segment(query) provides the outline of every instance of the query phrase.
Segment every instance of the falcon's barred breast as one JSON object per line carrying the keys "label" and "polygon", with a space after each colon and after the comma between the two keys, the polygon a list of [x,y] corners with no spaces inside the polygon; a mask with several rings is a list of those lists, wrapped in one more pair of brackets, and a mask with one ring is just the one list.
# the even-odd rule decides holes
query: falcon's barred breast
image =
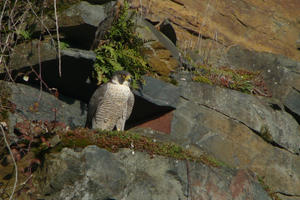
{"label": "falcon's barred breast", "polygon": [[98,88],[96,90],[92,96],[89,105],[86,124],[86,127],[95,129],[108,130],[113,130],[115,126],[119,130],[123,131],[124,129],[126,120],[130,117],[133,108],[134,100],[134,96],[130,89],[130,80],[131,76],[129,72],[123,71],[119,71],[114,74],[112,78],[109,82],[102,85]]}

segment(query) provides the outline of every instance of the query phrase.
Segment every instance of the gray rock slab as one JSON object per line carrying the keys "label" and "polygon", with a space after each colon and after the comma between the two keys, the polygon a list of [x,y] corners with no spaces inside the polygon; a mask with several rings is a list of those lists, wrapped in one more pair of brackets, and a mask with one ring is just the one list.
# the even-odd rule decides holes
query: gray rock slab
{"label": "gray rock slab", "polygon": [[[270,198],[256,180],[255,175],[249,171],[245,170],[234,171],[221,168],[214,168],[198,163],[189,163],[159,156],[152,158],[147,154],[126,149],[120,151],[114,154],[94,146],[88,146],[80,152],[65,148],[60,153],[48,155],[44,165],[36,174],[34,182],[40,193],[41,197],[47,200],[74,199],[80,199],[91,200],[96,199],[103,200],[107,199],[154,200],[184,199],[188,198],[195,199],[210,199],[214,200],[245,199],[270,200]],[[187,164],[189,168],[190,177],[187,179]]]}
{"label": "gray rock slab", "polygon": [[101,5],[94,5],[89,3],[85,1],[82,1],[77,4],[72,6],[65,11],[64,14],[69,17],[80,16],[84,23],[97,27],[99,23],[100,22],[105,19],[106,15],[106,10],[105,6]]}
{"label": "gray rock slab", "polygon": [[106,19],[117,1],[111,1],[107,3],[102,5],[92,4],[84,1],[80,1],[79,3],[74,5],[61,14],[61,31],[64,35],[66,40],[71,42],[72,47],[86,49],[91,49],[93,42],[95,38],[98,25]]}
{"label": "gray rock slab", "polygon": [[162,106],[169,106],[175,108],[178,100],[180,96],[180,88],[176,86],[154,78],[148,76],[144,76],[144,81],[145,79],[146,84],[142,85],[140,89],[134,91],[134,94],[141,97],[146,100],[157,105]]}
{"label": "gray rock slab", "polygon": [[181,84],[183,97],[197,104],[205,106],[217,111],[229,117],[233,120],[239,121],[251,129],[258,133],[270,135],[272,141],[291,152],[299,154],[300,152],[300,127],[296,120],[288,113],[281,109],[274,109],[266,102],[264,98],[259,98],[256,96],[246,94],[232,90],[200,83],[182,81]]}
{"label": "gray rock slab", "polygon": [[[57,51],[55,46],[51,40],[40,41],[36,40],[32,40],[32,41],[25,43],[20,44],[16,46],[10,60],[9,66],[11,70],[20,70],[20,69],[37,65],[41,63],[42,67],[44,62],[56,60],[58,59]],[[72,48],[69,48],[61,50],[62,60],[64,56],[65,57],[70,57],[74,59],[80,59],[89,60],[92,62],[94,62],[96,58],[96,54],[92,51],[88,50]],[[5,71],[0,71],[1,74]],[[64,67],[65,63],[62,63]]]}
{"label": "gray rock slab", "polygon": [[251,51],[247,49],[244,49],[239,46],[234,46],[229,49],[227,56],[227,61],[229,66],[237,68],[244,68],[251,71],[260,71],[266,83],[268,88],[271,92],[274,97],[280,100],[284,104],[289,103],[285,106],[287,106],[295,113],[299,116],[299,112],[297,109],[297,104],[300,100],[296,101],[294,100],[295,96],[294,90],[300,91],[300,62],[293,60],[281,55],[277,55],[269,53]]}
{"label": "gray rock slab", "polygon": [[11,83],[6,83],[11,91],[10,101],[16,105],[16,109],[15,113],[10,113],[10,126],[12,127],[18,122],[25,120],[42,120],[51,121],[55,120],[60,121],[65,123],[72,128],[74,128],[79,126],[83,127],[85,123],[86,117],[86,104],[74,99],[61,96],[57,99],[55,96],[36,88],[29,86],[21,84]]}
{"label": "gray rock slab", "polygon": [[[9,68],[12,70],[18,70],[22,68],[27,67],[33,66],[46,61],[52,60],[57,58],[57,52],[55,46],[56,45],[51,42],[51,40],[41,41],[37,40],[33,40],[26,43],[24,43],[20,44],[15,47],[10,59]],[[2,74],[3,72],[4,71],[0,71]]]}
{"label": "gray rock slab", "polygon": [[172,123],[172,131],[170,138],[177,143],[188,149],[195,154],[201,154],[202,151],[207,152],[218,160],[234,168],[243,169],[249,169],[253,171],[261,177],[264,177],[264,182],[271,187],[273,191],[277,191],[283,194],[294,196],[299,195],[300,181],[300,157],[283,149],[277,147],[264,141],[259,135],[255,134],[252,130],[242,123],[204,105],[200,105],[194,102],[185,99],[181,99],[176,110],[174,112],[174,117]]}
{"label": "gray rock slab", "polygon": [[80,153],[74,151],[70,149],[65,149],[59,154],[54,154],[47,157],[45,168],[41,169],[36,176],[37,186],[44,195],[46,194],[45,199],[79,199],[84,199],[88,200],[97,199],[107,199],[117,193],[121,192],[126,186],[126,178],[122,163],[115,159],[112,154],[102,149],[100,149],[95,146],[91,146],[86,148]]}
{"label": "gray rock slab", "polygon": [[75,57],[73,58],[77,59],[84,59],[94,61],[96,60],[96,55],[94,51],[78,49],[74,48],[68,48],[61,51],[61,52],[63,56]]}
{"label": "gray rock slab", "polygon": [[284,103],[289,109],[295,113],[300,117],[300,91],[298,91],[294,89],[290,91],[286,97],[284,101]]}

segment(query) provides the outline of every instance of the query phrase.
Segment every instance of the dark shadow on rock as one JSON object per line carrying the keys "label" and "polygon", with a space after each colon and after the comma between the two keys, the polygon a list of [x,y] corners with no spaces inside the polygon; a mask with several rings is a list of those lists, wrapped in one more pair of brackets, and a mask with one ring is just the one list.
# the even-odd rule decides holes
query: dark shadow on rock
{"label": "dark shadow on rock", "polygon": [[160,21],[152,21],[149,19],[145,18],[145,20],[152,24],[154,26],[160,23],[158,22]]}
{"label": "dark shadow on rock", "polygon": [[160,26],[160,31],[173,42],[174,45],[176,46],[177,39],[176,34],[174,28],[173,28],[171,23],[167,20],[165,20]]}
{"label": "dark shadow on rock", "polygon": [[280,106],[279,105],[274,103],[271,103],[269,104],[272,109],[274,110],[278,110],[278,111],[282,110]]}
{"label": "dark shadow on rock", "polygon": [[165,106],[160,106],[150,102],[136,95],[135,96],[135,102],[132,114],[131,115],[126,124],[126,125],[125,129],[129,129],[139,125],[143,123],[157,118],[161,116],[166,113],[170,112],[175,109],[173,107]]}
{"label": "dark shadow on rock", "polygon": [[110,2],[115,1],[113,0],[88,0],[86,1],[92,4],[96,4],[100,5]]}
{"label": "dark shadow on rock", "polygon": [[[46,91],[50,91],[47,89],[56,88],[59,94],[81,100],[85,102],[88,102],[93,92],[97,88],[96,84],[87,83],[87,79],[91,78],[93,62],[90,60],[71,57],[67,56],[62,56],[62,75],[63,76],[59,77],[58,60],[52,60],[43,62],[41,66],[41,70],[42,80],[47,84],[48,88],[43,84],[43,89]],[[16,78],[16,82],[32,85],[39,88],[40,81],[35,73],[33,72],[31,67],[25,67],[20,70],[12,71],[12,77]],[[27,82],[23,80],[23,76],[17,76],[20,74],[27,73],[30,72],[29,76],[29,80]],[[70,104],[73,103],[72,100],[58,96],[60,100]],[[39,74],[39,64],[32,67]]]}
{"label": "dark shadow on rock", "polygon": [[60,32],[64,34],[66,43],[67,43],[71,46],[69,47],[84,49],[89,50],[93,42],[97,28],[97,27],[91,25],[85,24],[81,24],[81,25],[66,27],[62,27],[60,30]]}
{"label": "dark shadow on rock", "polygon": [[291,115],[298,123],[300,126],[300,115],[299,115],[291,110],[286,106],[284,106],[285,111]]}

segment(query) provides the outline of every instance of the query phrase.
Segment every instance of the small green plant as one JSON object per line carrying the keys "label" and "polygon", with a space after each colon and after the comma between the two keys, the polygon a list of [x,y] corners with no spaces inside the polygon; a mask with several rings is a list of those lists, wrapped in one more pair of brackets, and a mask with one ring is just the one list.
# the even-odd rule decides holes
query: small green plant
{"label": "small green plant", "polygon": [[115,71],[125,70],[131,73],[133,77],[133,87],[136,88],[138,87],[138,82],[143,81],[141,76],[145,74],[149,71],[149,67],[146,62],[142,54],[142,49],[144,43],[142,39],[138,37],[135,33],[135,25],[133,21],[134,13],[130,14],[128,10],[129,6],[126,0],[123,6],[120,11],[118,19],[113,23],[111,28],[106,35],[100,46],[95,50],[96,54],[96,61],[94,65],[95,72],[94,75],[97,79],[99,84],[107,82]]}
{"label": "small green plant", "polygon": [[68,43],[60,41],[59,45],[60,43],[59,47],[60,46],[61,51],[62,50],[69,48],[70,46]]}
{"label": "small green plant", "polygon": [[16,32],[18,33],[17,34],[21,36],[24,40],[28,40],[31,39],[32,35],[32,33],[31,33],[27,30],[20,30]]}

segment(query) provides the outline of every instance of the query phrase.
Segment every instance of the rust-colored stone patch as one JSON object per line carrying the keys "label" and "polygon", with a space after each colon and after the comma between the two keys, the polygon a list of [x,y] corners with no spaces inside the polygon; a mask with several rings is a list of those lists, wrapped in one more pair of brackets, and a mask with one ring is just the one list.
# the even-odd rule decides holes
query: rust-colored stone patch
{"label": "rust-colored stone patch", "polygon": [[169,112],[159,117],[152,120],[150,120],[137,126],[137,127],[146,128],[150,128],[154,130],[168,134],[172,133],[171,132],[171,123],[173,115],[173,112]]}
{"label": "rust-colored stone patch", "polygon": [[249,189],[251,184],[250,181],[252,179],[250,176],[248,171],[246,170],[239,170],[236,175],[232,180],[230,185],[230,189],[232,194],[232,196],[234,199],[238,199],[244,196],[246,195],[244,194],[250,194],[250,193]]}

